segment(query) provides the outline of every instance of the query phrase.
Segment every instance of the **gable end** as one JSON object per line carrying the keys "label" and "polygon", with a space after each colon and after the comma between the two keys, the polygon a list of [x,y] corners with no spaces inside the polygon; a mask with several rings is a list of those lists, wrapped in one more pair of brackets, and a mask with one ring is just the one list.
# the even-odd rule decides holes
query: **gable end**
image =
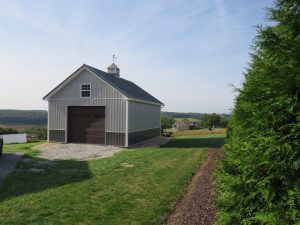
{"label": "gable end", "polygon": [[[79,76],[84,75],[83,73],[86,71],[87,72],[92,76],[97,79],[92,85],[92,91],[94,92],[99,88],[96,86],[100,85],[97,81],[102,82],[115,92],[117,92],[121,97],[122,98],[127,99],[126,95],[125,95],[105,81],[105,80],[98,76],[92,71],[85,67],[85,64],[82,66],[73,73],[63,81],[50,92],[45,96],[44,95],[43,100],[49,100],[54,96],[62,91],[64,91],[64,88],[71,88],[67,86],[72,83],[72,81],[76,80]],[[79,94],[80,92],[80,86],[79,84],[77,90]],[[73,97],[75,98],[80,98],[80,95],[76,96]],[[99,96],[94,96],[91,98],[99,98]],[[82,81],[83,83],[86,81]]]}

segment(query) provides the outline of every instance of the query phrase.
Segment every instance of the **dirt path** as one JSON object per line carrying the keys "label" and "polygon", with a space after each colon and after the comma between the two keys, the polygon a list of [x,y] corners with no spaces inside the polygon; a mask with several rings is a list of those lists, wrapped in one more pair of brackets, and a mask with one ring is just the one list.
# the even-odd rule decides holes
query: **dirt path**
{"label": "dirt path", "polygon": [[213,179],[212,175],[216,165],[217,160],[223,156],[223,151],[220,149],[211,149],[207,156],[205,160],[200,166],[191,181],[186,190],[186,192],[182,199],[177,203],[174,210],[171,214],[166,224],[169,225],[213,225],[215,220],[216,209],[212,207],[214,199],[214,194]]}

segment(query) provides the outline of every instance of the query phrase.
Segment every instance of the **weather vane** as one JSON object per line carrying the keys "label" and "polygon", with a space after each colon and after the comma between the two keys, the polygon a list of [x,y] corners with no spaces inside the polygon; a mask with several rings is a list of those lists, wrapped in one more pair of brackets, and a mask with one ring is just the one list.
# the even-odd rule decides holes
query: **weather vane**
{"label": "weather vane", "polygon": [[117,58],[114,54],[112,58],[113,60],[113,64],[117,59]]}

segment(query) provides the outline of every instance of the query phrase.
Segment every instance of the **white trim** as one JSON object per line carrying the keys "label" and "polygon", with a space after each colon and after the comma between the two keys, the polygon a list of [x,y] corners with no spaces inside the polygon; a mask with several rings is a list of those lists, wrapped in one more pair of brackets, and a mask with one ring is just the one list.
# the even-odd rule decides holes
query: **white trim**
{"label": "white trim", "polygon": [[137,102],[153,105],[162,106],[164,107],[164,104],[156,103],[148,101],[136,99],[135,98],[131,98],[127,100]]}
{"label": "white trim", "polygon": [[153,129],[159,128],[161,127],[153,127],[155,128],[149,128],[140,130],[132,131],[127,132],[130,133],[142,131]]}
{"label": "white trim", "polygon": [[[81,83],[80,86],[80,98],[85,98],[83,99],[90,98],[91,98],[92,94],[91,88],[92,89],[91,83]],[[83,97],[82,95],[82,91],[89,91],[90,95],[87,97]],[[82,90],[82,86],[84,85],[89,85],[90,89],[91,90]]]}
{"label": "white trim", "polygon": [[[89,98],[92,100],[124,100],[124,101],[128,99],[122,98]],[[69,100],[67,101],[72,100],[78,100],[78,98],[67,98],[65,99],[50,99],[47,101],[64,101]]]}
{"label": "white trim", "polygon": [[66,107],[65,116],[65,143],[68,143],[68,119],[69,109],[69,105],[64,106]]}
{"label": "white trim", "polygon": [[129,115],[128,113],[129,109],[129,105],[127,100],[126,102],[126,106],[125,104],[126,111],[125,115],[126,117],[125,122],[126,120],[125,127],[126,130],[125,135],[125,147],[128,147],[128,136],[129,138],[128,132],[129,134],[128,129],[128,125]]}
{"label": "white trim", "polygon": [[50,126],[50,119],[49,121],[50,117],[50,102],[48,102],[48,106],[47,119],[47,142],[49,142],[50,138],[50,128],[49,130]]}
{"label": "white trim", "polygon": [[162,131],[161,126],[161,108],[159,111],[159,116],[160,114],[159,119],[159,123],[160,133],[160,137],[161,135],[161,129]]}
{"label": "white trim", "polygon": [[50,129],[51,131],[56,130],[62,130],[66,131],[68,129]]}
{"label": "white trim", "polygon": [[72,80],[78,76],[78,75],[82,73],[84,69],[85,69],[87,68],[83,67],[82,68],[72,74],[67,78],[66,79],[66,80],[62,82],[64,83],[61,83],[49,93],[48,92],[48,96],[47,94],[45,99],[44,97],[43,100],[50,100],[48,99],[59,91],[65,86]]}
{"label": "white trim", "polygon": [[105,134],[104,138],[105,138],[104,144],[106,147],[107,143],[106,134],[107,125],[106,121],[107,119],[106,114],[107,116],[107,108],[109,108],[105,105],[106,106],[101,106],[99,107],[104,107],[104,114],[105,112],[104,119],[104,128],[105,126],[104,131],[104,136]]}

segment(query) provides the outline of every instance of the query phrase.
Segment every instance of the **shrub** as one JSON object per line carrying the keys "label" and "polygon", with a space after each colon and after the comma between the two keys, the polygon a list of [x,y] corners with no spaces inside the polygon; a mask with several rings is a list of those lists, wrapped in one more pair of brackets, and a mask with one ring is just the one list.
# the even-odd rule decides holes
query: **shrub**
{"label": "shrub", "polygon": [[16,134],[19,132],[15,129],[11,128],[1,128],[0,126],[0,133],[5,134]]}
{"label": "shrub", "polygon": [[172,117],[168,116],[161,116],[161,128],[164,129],[171,128],[173,124],[175,121]]}
{"label": "shrub", "polygon": [[27,129],[24,131],[28,134],[27,135],[31,136],[31,139],[34,140],[46,140],[47,138],[47,128],[45,127],[34,127]]}
{"label": "shrub", "polygon": [[268,10],[268,18],[274,21],[273,26],[259,27],[252,55],[252,61],[246,72],[243,86],[236,100],[232,118],[227,131],[228,138],[226,148],[227,158],[218,174],[219,193],[218,204],[219,210],[217,224],[266,224],[271,225],[300,224],[300,100],[300,2],[295,0],[276,0],[273,8]]}

